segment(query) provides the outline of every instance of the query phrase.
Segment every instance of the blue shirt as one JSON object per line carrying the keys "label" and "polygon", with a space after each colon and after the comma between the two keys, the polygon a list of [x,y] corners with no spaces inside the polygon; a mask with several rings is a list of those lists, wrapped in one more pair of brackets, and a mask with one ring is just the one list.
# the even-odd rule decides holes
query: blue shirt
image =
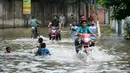
{"label": "blue shirt", "polygon": [[71,29],[73,31],[77,31],[78,27],[76,26],[72,26]]}
{"label": "blue shirt", "polygon": [[37,27],[38,23],[37,25],[37,20],[36,19],[32,19],[31,22],[31,26],[33,27]]}
{"label": "blue shirt", "polygon": [[84,29],[82,26],[80,26],[77,31],[79,33],[85,33],[89,34],[90,33],[90,29],[87,25]]}
{"label": "blue shirt", "polygon": [[96,34],[97,32],[96,26],[91,26],[89,27],[92,32]]}
{"label": "blue shirt", "polygon": [[78,28],[77,26],[72,26],[71,29],[71,36],[74,41],[77,37],[78,38],[79,37],[75,35]]}
{"label": "blue shirt", "polygon": [[49,55],[50,53],[50,51],[48,49],[44,48],[40,48],[38,51],[38,55]]}
{"label": "blue shirt", "polygon": [[[91,26],[89,27],[92,32],[96,34],[97,32],[96,26]],[[95,36],[91,34],[91,39],[94,40],[97,38]]]}

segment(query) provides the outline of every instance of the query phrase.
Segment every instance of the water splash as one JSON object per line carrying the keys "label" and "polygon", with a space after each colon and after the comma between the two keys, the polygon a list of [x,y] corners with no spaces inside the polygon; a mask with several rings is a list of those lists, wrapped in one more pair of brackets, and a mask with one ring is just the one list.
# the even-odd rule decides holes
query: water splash
{"label": "water splash", "polygon": [[[45,72],[69,72],[73,73],[78,72],[98,73],[105,71],[107,72],[107,70],[104,68],[100,70],[98,70],[103,62],[105,62],[112,61],[114,58],[114,56],[110,55],[105,52],[101,50],[100,51],[100,47],[96,47],[98,46],[92,48],[92,51],[89,56],[82,55],[84,56],[82,57],[87,57],[86,59],[82,60],[81,57],[79,58],[76,53],[73,45],[70,44],[71,43],[73,44],[73,41],[70,39],[64,39],[60,41],[55,41],[55,43],[50,43],[53,41],[49,41],[48,38],[44,38],[47,45],[47,47],[50,51],[52,55],[50,56],[43,57],[41,56],[33,56],[35,55],[34,52],[37,48],[35,46],[39,45],[38,44],[37,39],[24,38],[20,39],[22,38],[14,40],[10,40],[10,43],[24,44],[32,45],[34,48],[25,50],[25,49],[19,52],[13,52],[13,54],[11,55],[14,59],[14,61],[11,61],[11,65],[10,66],[18,70],[15,70],[20,73],[35,72],[40,72],[38,71]],[[8,57],[4,58],[9,60],[5,61],[8,63],[6,65],[9,63],[11,59]],[[5,56],[8,54],[2,53],[0,53],[1,56]],[[62,43],[70,43],[68,44],[60,44]],[[17,62],[19,63],[15,65],[15,62]],[[6,66],[2,66],[2,68],[5,68]],[[12,70],[12,68],[9,68],[9,70]],[[3,70],[6,71],[8,72],[8,70]],[[30,51],[32,52],[34,53],[30,53]],[[108,70],[108,71],[112,71],[110,70],[112,69]]]}

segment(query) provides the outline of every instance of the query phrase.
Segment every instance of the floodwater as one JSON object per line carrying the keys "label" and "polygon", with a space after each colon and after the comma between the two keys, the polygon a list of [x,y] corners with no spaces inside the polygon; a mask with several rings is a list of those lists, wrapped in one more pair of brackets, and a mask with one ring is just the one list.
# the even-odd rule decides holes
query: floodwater
{"label": "floodwater", "polygon": [[[30,38],[30,32],[31,32],[30,28],[17,28],[15,29],[8,29],[0,30],[0,73],[55,73],[53,72],[58,73],[130,73],[130,53],[129,55],[130,49],[130,45],[129,47],[130,42],[129,41],[125,41],[121,38],[118,38],[114,35],[108,35],[104,34],[110,32],[103,32],[102,37],[103,38],[98,39],[96,43],[97,43],[96,46],[91,48],[92,50],[89,56],[86,56],[86,55],[82,53],[78,55],[75,52],[74,46],[71,37],[69,30],[70,29],[66,29],[62,31],[62,37],[63,37],[61,41],[57,41],[51,42],[53,41],[48,40],[47,34],[48,32],[47,28],[39,28],[41,34],[44,38],[44,41],[47,45],[47,47],[50,51],[52,55],[50,56],[34,56],[34,52],[38,44],[37,39],[34,39]],[[12,53],[9,54],[5,53],[4,54],[6,45],[7,46],[10,46],[12,49]]]}

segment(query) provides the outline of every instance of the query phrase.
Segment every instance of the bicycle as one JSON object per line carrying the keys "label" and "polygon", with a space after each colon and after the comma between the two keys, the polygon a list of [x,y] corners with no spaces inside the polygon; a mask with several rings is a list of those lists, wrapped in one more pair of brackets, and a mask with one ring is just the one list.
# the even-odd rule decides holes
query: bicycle
{"label": "bicycle", "polygon": [[32,29],[31,39],[32,38],[36,38],[41,35],[40,34],[39,30],[35,27],[30,28]]}

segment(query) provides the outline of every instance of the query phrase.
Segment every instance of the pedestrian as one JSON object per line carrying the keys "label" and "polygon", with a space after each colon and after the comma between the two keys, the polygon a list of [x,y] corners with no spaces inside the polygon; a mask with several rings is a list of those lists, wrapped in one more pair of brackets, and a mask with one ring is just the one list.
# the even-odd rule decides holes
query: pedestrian
{"label": "pedestrian", "polygon": [[65,16],[62,14],[61,15],[59,18],[59,21],[62,26],[62,29],[64,29],[65,24],[66,20]]}

